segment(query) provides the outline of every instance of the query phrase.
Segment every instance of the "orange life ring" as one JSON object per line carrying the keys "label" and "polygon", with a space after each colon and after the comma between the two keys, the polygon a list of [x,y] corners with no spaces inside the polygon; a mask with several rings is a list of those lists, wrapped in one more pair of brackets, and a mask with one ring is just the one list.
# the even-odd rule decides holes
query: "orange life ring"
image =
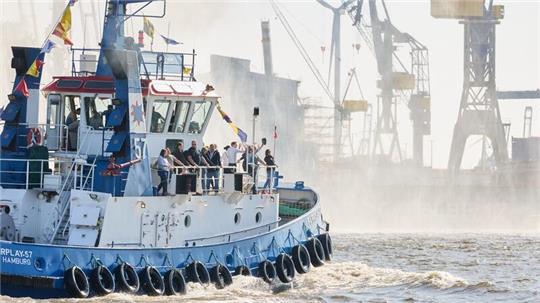
{"label": "orange life ring", "polygon": [[27,147],[33,146],[34,144],[39,145],[43,144],[42,143],[42,139],[41,130],[38,128],[29,128],[27,134],[26,139],[27,143]]}

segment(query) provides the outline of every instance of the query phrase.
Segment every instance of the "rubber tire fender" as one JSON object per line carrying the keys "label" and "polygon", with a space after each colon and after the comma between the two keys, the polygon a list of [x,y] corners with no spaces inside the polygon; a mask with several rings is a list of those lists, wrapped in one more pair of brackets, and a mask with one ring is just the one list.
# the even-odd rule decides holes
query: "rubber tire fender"
{"label": "rubber tire fender", "polygon": [[90,280],[91,287],[98,295],[102,296],[107,295],[114,292],[115,288],[115,280],[113,275],[111,271],[107,267],[103,265],[99,265],[91,271]]}
{"label": "rubber tire fender", "polygon": [[79,266],[73,266],[69,268],[64,272],[64,285],[67,292],[71,297],[78,298],[87,298],[90,291],[90,287],[88,279],[86,275]]}
{"label": "rubber tire fender", "polygon": [[332,243],[332,241],[331,237],[328,233],[324,233],[317,236],[323,247],[325,255],[325,260],[327,261],[331,261],[333,252]]}
{"label": "rubber tire fender", "polygon": [[189,281],[191,282],[203,284],[208,284],[210,281],[210,276],[208,271],[205,265],[199,261],[193,261],[193,262],[189,264],[186,268],[186,273]]}
{"label": "rubber tire fender", "polygon": [[181,295],[186,294],[186,281],[181,271],[175,268],[173,268],[166,273],[164,277],[165,289],[165,294],[169,296],[174,295]]}
{"label": "rubber tire fender", "polygon": [[217,265],[210,269],[209,274],[210,272],[210,278],[211,280],[215,285],[217,289],[222,289],[232,284],[233,282],[231,273],[227,267],[221,264],[217,264]]}
{"label": "rubber tire fender", "polygon": [[266,260],[261,262],[260,261],[258,268],[258,276],[262,278],[265,282],[269,283],[269,284],[273,282],[276,276],[276,271],[275,267],[272,262],[268,261],[270,260]]}
{"label": "rubber tire fender", "polygon": [[304,245],[300,244],[299,244],[295,246],[294,246],[291,253],[292,254],[292,258],[296,271],[300,274],[305,274],[309,272],[311,265],[311,261],[310,256],[308,250]]}
{"label": "rubber tire fender", "polygon": [[240,265],[235,268],[235,272],[234,275],[250,276],[252,275],[251,271],[249,267],[245,265]]}
{"label": "rubber tire fender", "polygon": [[135,293],[139,290],[140,286],[140,281],[136,271],[133,266],[126,262],[124,262],[116,267],[115,271],[116,285],[118,290],[123,291],[129,293]]}
{"label": "rubber tire fender", "polygon": [[293,280],[295,276],[295,271],[294,264],[292,258],[288,255],[284,253],[280,253],[276,259],[275,267],[276,269],[277,275],[279,279],[282,283],[291,283]]}
{"label": "rubber tire fender", "polygon": [[147,265],[139,274],[140,275],[141,287],[146,294],[150,296],[158,296],[163,295],[165,288],[164,282],[162,277],[159,271],[155,267]]}
{"label": "rubber tire fender", "polygon": [[311,263],[314,267],[318,267],[324,265],[325,256],[324,249],[321,242],[315,237],[313,237],[308,240],[305,244],[308,250],[310,257]]}

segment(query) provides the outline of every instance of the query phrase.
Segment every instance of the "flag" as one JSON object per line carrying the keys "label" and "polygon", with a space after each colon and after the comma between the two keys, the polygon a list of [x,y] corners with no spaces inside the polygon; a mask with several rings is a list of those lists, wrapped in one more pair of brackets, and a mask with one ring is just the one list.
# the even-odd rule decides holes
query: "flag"
{"label": "flag", "polygon": [[26,74],[34,77],[38,77],[42,66],[44,64],[42,60],[36,59],[28,70]]}
{"label": "flag", "polygon": [[153,39],[154,37],[154,26],[149,20],[147,17],[144,17],[143,20],[143,30],[147,35]]}
{"label": "flag", "polygon": [[274,127],[273,138],[276,139],[278,138],[277,128],[276,124]]}
{"label": "flag", "polygon": [[70,6],[68,6],[64,11],[63,15],[60,21],[56,26],[52,34],[62,39],[66,45],[73,45],[72,41],[70,39],[71,19],[71,13]]}
{"label": "flag", "polygon": [[49,40],[47,40],[42,48],[40,52],[40,54],[44,53],[48,53],[55,47],[55,43],[53,41]]}
{"label": "flag", "polygon": [[160,35],[164,40],[166,44],[171,45],[175,45],[184,44],[182,43],[170,38],[168,38],[160,34]]}
{"label": "flag", "polygon": [[243,143],[247,142],[247,134],[234,124],[228,115],[222,110],[220,106],[217,107],[217,108],[223,119],[226,121]]}
{"label": "flag", "polygon": [[15,92],[19,92],[26,97],[30,96],[29,95],[29,93],[27,85],[23,76],[20,81],[15,88]]}

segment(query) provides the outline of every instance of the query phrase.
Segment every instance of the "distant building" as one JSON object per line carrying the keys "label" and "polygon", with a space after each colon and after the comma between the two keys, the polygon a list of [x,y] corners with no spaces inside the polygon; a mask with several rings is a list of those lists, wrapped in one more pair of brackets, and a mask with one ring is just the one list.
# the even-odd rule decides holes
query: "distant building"
{"label": "distant building", "polygon": [[[304,111],[302,106],[299,102],[298,91],[299,81],[254,72],[250,71],[250,60],[216,55],[211,55],[211,64],[210,81],[223,98],[223,103],[231,113],[235,120],[245,128],[249,136],[251,131],[253,108],[257,105],[260,109],[260,117],[257,124],[256,136],[259,143],[264,136],[268,140],[267,147],[273,150],[274,142],[273,135],[275,125],[277,127],[278,137],[276,144],[276,160],[279,166],[287,166],[288,170],[296,168],[301,168],[313,161],[312,153],[307,150],[304,138]],[[263,158],[263,151],[258,155]],[[253,141],[250,136],[248,141]],[[299,159],[305,162],[299,163]]]}

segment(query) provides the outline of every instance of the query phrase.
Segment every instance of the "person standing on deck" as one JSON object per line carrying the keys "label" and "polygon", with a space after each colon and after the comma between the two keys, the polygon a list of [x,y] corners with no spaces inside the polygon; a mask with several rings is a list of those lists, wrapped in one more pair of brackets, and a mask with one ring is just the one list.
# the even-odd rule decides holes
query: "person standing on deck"
{"label": "person standing on deck", "polygon": [[272,178],[276,169],[276,164],[272,155],[270,149],[266,149],[265,151],[265,155],[264,162],[266,163],[267,169],[266,167],[267,176],[266,181],[263,187],[263,189],[267,189],[265,188],[271,189],[273,186]]}
{"label": "person standing on deck", "polygon": [[221,161],[219,152],[217,150],[216,144],[210,144],[209,149],[207,155],[207,161],[210,167],[207,172],[207,186],[206,184],[207,189],[210,189],[210,184],[216,193],[219,189],[219,167],[221,167]]}
{"label": "person standing on deck", "polygon": [[160,155],[157,160],[157,165],[158,175],[160,178],[160,182],[157,188],[157,193],[159,196],[159,192],[162,188],[163,190],[163,196],[169,195],[168,190],[168,177],[170,173],[171,167],[171,166],[167,158],[168,157],[167,153],[168,153],[166,149],[162,149],[160,153]]}
{"label": "person standing on deck", "polygon": [[230,147],[226,150],[228,162],[227,164],[232,168],[228,168],[226,172],[228,173],[232,173],[236,172],[237,155],[242,153],[245,149],[238,148],[238,144],[236,141],[232,141],[234,142],[231,142]]}

